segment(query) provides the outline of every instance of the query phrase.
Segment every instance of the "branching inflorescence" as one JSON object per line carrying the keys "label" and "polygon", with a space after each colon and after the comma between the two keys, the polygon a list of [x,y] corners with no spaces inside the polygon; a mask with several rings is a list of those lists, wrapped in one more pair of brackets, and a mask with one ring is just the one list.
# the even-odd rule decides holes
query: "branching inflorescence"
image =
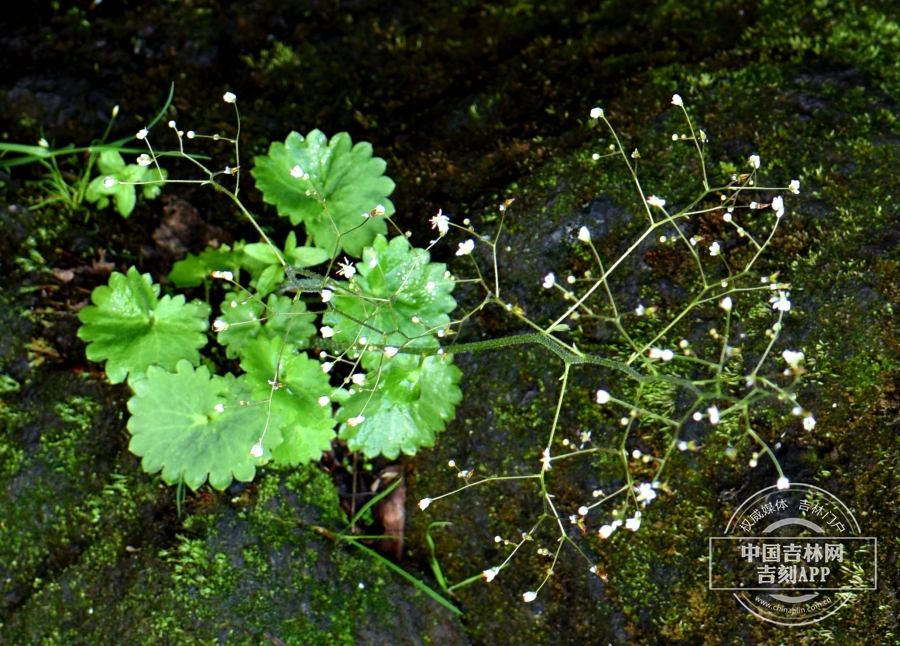
{"label": "branching inflorescence", "polygon": [[[484,290],[482,306],[496,303],[533,330],[533,334],[455,346],[453,352],[493,349],[517,343],[539,343],[563,361],[558,399],[537,470],[532,474],[490,476],[475,480],[465,472],[463,487],[418,502],[423,511],[436,501],[474,487],[511,480],[536,480],[544,508],[531,529],[515,540],[495,539],[511,548],[505,560],[453,588],[480,579],[491,582],[546,522],[557,527],[559,534],[555,549],[538,548],[553,559],[542,582],[522,595],[525,602],[532,602],[553,573],[563,545],[570,544],[590,562],[568,529],[574,525],[578,537],[587,531],[590,515],[609,505],[615,505],[595,530],[601,539],[609,538],[620,526],[635,532],[640,528],[644,509],[667,487],[666,468],[675,451],[700,450],[697,442],[684,437],[686,424],[704,424],[747,437],[760,446],[749,462],[753,468],[762,452],[771,459],[778,474],[777,486],[787,488],[789,482],[770,447],[759,436],[751,424],[752,411],[765,401],[786,402],[809,430],[815,426],[815,417],[796,403],[794,389],[803,372],[803,353],[785,349],[781,355],[787,367],[778,376],[763,372],[775,350],[785,315],[790,311],[789,284],[778,281],[778,273],[760,277],[753,269],[772,239],[785,212],[783,195],[775,195],[768,204],[747,197],[781,191],[800,192],[796,179],[786,187],[758,186],[759,155],[748,158],[748,172],[736,174],[723,186],[711,186],[706,173],[706,133],[695,128],[679,94],[671,102],[681,110],[691,134],[671,137],[694,146],[702,174],[702,189],[685,207],[669,211],[665,198],[645,192],[633,161],[639,154],[626,152],[602,108],[593,108],[590,117],[608,128],[613,140],[608,156],[624,162],[641,202],[646,224],[620,256],[604,260],[587,225],[579,228],[577,240],[588,248],[597,270],[559,282],[553,272],[544,277],[542,288],[560,292],[568,307],[549,323],[530,320],[518,306],[504,300],[496,260],[502,226],[494,236],[483,236],[467,225],[465,234],[490,249],[494,266],[484,274],[473,256],[474,281]],[[663,313],[639,304],[633,310],[614,295],[627,260],[653,243],[678,250],[694,268],[693,291],[675,310]],[[596,390],[593,404],[620,415],[618,440],[611,445],[598,442],[597,431],[578,431],[573,441],[558,438],[563,407],[585,405],[567,400],[569,381],[575,369],[593,364],[607,369],[607,383]],[[600,454],[614,455],[621,465],[617,488],[609,493],[590,491],[577,509],[559,510],[552,491],[552,468],[562,462]],[[565,339],[574,324],[593,319],[613,325],[618,339],[606,347],[618,358],[586,352]],[[749,362],[740,345],[759,341],[735,331],[738,305],[758,312],[764,302],[771,315],[764,346]],[[700,217],[719,217],[739,240],[731,254],[725,252],[725,241],[689,234]],[[665,438],[660,456],[626,448],[634,437],[661,435]],[[721,331],[711,327],[705,339],[689,342],[685,336],[696,336],[697,320],[721,320]],[[640,330],[630,329],[628,321],[642,319]]]}

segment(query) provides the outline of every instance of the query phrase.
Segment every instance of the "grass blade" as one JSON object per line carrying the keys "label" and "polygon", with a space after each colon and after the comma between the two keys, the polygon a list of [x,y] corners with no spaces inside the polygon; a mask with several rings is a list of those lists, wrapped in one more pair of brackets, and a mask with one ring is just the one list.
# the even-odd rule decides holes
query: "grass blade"
{"label": "grass blade", "polygon": [[382,563],[407,580],[427,595],[439,603],[443,606],[456,614],[460,615],[463,613],[457,607],[423,582],[391,561],[382,556],[373,550],[363,545],[349,537],[345,537],[345,540]]}

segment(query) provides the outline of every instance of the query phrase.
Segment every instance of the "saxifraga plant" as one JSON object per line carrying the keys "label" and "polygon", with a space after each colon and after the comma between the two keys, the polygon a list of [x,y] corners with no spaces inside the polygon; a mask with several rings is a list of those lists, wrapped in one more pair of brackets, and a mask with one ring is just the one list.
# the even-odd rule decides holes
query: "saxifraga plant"
{"label": "saxifraga plant", "polygon": [[[511,199],[502,204],[499,228],[492,236],[480,234],[468,221],[459,226],[441,212],[429,220],[439,236],[425,250],[411,246],[404,232],[388,240],[393,182],[383,176],[385,165],[365,142],[354,145],[344,132],[328,140],[321,132],[293,133],[255,160],[254,178],[266,201],[305,230],[307,245],[299,246],[295,230],[277,247],[239,198],[240,167],[212,171],[184,151],[185,140],[209,138],[238,146],[238,139],[182,131],[170,121],[179,143],[176,155],[191,162],[207,176],[200,180],[166,180],[206,184],[227,196],[258,231],[261,241],[211,248],[177,263],[168,277],[178,287],[196,286],[213,278],[227,287],[212,327],[227,356],[238,361],[243,374],[214,375],[201,361],[211,305],[160,294],[159,286],[133,268],[93,292],[93,306],[82,309],[79,336],[88,342],[88,359],[105,361],[112,382],[127,380],[135,393],[129,402],[131,447],[148,473],[160,472],[164,482],[225,489],[234,479],[247,481],[268,461],[292,465],[318,460],[338,437],[353,451],[392,458],[432,446],[459,404],[461,372],[451,363],[454,354],[538,343],[563,362],[554,416],[534,474],[474,477],[471,469],[460,471],[463,487],[418,502],[421,509],[466,489],[505,480],[534,480],[544,507],[531,530],[509,542],[506,560],[452,586],[445,583],[435,559],[435,571],[445,590],[496,577],[545,523],[559,529],[552,562],[543,580],[522,598],[531,602],[550,577],[563,545],[570,544],[586,557],[568,528],[587,531],[592,511],[614,505],[596,530],[603,539],[621,527],[637,532],[646,506],[666,487],[665,468],[673,452],[701,449],[681,433],[690,420],[751,440],[774,462],[780,488],[789,485],[776,457],[751,426],[751,410],[768,401],[786,402],[810,429],[816,419],[797,404],[794,390],[803,372],[803,353],[784,349],[784,372],[769,374],[784,316],[791,308],[787,283],[753,272],[786,211],[781,194],[762,204],[747,197],[800,188],[797,180],[784,187],[758,186],[759,156],[750,156],[748,171],[712,187],[706,175],[705,132],[696,129],[678,94],[671,102],[681,110],[691,134],[672,137],[694,147],[702,174],[699,194],[685,206],[670,213],[665,198],[644,193],[635,164],[601,109],[591,110],[592,123],[608,126],[612,141],[608,156],[624,162],[641,202],[646,225],[618,257],[604,257],[585,225],[576,237],[589,250],[596,269],[562,283],[548,273],[542,286],[563,296],[566,312],[551,321],[536,323],[504,295],[496,257]],[[695,270],[692,292],[674,312],[627,305],[616,298],[616,280],[629,258],[654,242],[681,254]],[[592,404],[608,410],[620,436],[614,446],[600,445],[591,431],[579,431],[572,442],[559,424],[572,372],[589,365],[605,372]],[[560,462],[599,454],[611,454],[621,466],[617,489],[608,494],[589,494],[578,509],[558,509],[552,493],[552,467]],[[443,264],[431,262],[429,251],[455,229],[466,235],[455,255],[469,260],[484,298],[472,311],[452,319],[456,278]],[[498,305],[533,333],[472,343],[441,343],[441,339],[456,338],[467,319],[487,304]],[[740,311],[773,313],[764,350],[746,357],[733,331]],[[571,340],[572,326],[588,318],[610,323],[618,337],[596,352],[583,351]],[[693,218],[717,213],[740,241],[735,245],[686,233]],[[660,455],[628,454],[626,444],[634,436],[665,437]],[[696,313],[721,320],[721,331],[711,330],[704,341],[686,341]],[[136,135],[148,145],[137,163],[163,171],[145,128]],[[477,244],[490,250],[491,266],[483,270],[472,253]],[[103,179],[107,187],[144,185],[111,177]],[[224,100],[237,106],[235,95],[226,92]]]}

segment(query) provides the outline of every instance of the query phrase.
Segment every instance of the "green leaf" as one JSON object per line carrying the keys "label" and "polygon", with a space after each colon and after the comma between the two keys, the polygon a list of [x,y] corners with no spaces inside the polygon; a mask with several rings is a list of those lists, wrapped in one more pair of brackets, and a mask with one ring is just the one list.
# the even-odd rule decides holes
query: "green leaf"
{"label": "green leaf", "polygon": [[[450,355],[430,356],[423,359],[415,356],[401,354],[384,362],[375,392],[365,389],[353,395],[337,413],[336,418],[342,423],[338,436],[346,441],[350,450],[361,450],[369,459],[380,454],[393,460],[402,452],[412,456],[419,448],[433,446],[436,433],[444,430],[446,422],[455,418],[455,407],[463,395],[457,385],[461,376],[459,369],[452,365]],[[350,425],[349,421],[358,421],[359,416],[364,416],[363,422]]]}
{"label": "green leaf", "polygon": [[[264,462],[267,457],[255,458],[249,452],[257,442],[265,426],[265,407],[260,405],[241,405],[240,401],[250,401],[250,391],[243,378],[212,376],[204,365],[196,370],[186,361],[179,361],[174,374],[153,366],[147,371],[147,378],[134,382],[135,395],[127,402],[131,417],[127,425],[132,437],[129,447],[134,454],[143,458],[142,467],[148,474],[162,470],[162,479],[169,484],[175,484],[183,477],[186,484],[196,491],[208,478],[211,486],[222,491],[235,479],[245,482],[253,479],[256,467]],[[278,430],[270,427],[266,433],[263,444],[264,451],[269,452],[281,442]]]}
{"label": "green leaf", "polygon": [[[102,174],[91,181],[85,193],[85,201],[98,203],[98,208],[105,208],[109,203],[109,196],[114,200],[117,210],[125,219],[131,214],[136,203],[136,192],[133,183],[154,182],[142,186],[142,194],[148,199],[158,196],[163,181],[167,176],[167,172],[162,168],[162,176],[156,166],[126,165],[120,154],[114,150],[104,150],[98,157],[97,165]],[[106,177],[114,178],[117,182],[111,186],[105,186]]]}
{"label": "green leaf", "polygon": [[285,277],[284,272],[281,266],[277,264],[273,264],[268,266],[261,274],[255,282],[258,297],[262,298],[274,291],[276,287],[284,281]]}
{"label": "green leaf", "polygon": [[297,349],[308,347],[309,339],[317,332],[312,322],[315,318],[315,314],[307,312],[305,304],[299,300],[295,301],[284,295],[269,295],[265,307],[260,299],[246,295],[241,296],[234,292],[228,292],[222,303],[222,315],[218,318],[227,325],[218,334],[218,342],[226,347],[227,358],[238,358],[249,341],[260,335],[284,341],[287,333],[287,343]]}
{"label": "green leaf", "polygon": [[89,343],[86,352],[88,359],[95,361],[107,360],[106,371],[111,383],[121,383],[130,372],[142,372],[154,364],[171,371],[180,360],[185,359],[194,365],[199,365],[199,351],[207,342],[206,332],[210,307],[201,301],[186,303],[183,295],[158,297],[160,286],[153,283],[149,274],[142,275],[132,266],[126,275],[115,272],[110,277],[109,286],[99,286],[92,293],[93,306],[88,306],[79,311],[79,318],[83,324],[78,331],[78,336]]}
{"label": "green leaf", "polygon": [[241,258],[240,243],[237,243],[234,251],[227,245],[222,245],[218,248],[208,247],[198,255],[189,253],[185,259],[175,262],[172,269],[167,278],[179,288],[193,287],[198,286],[210,278],[213,271],[232,271],[237,279]]}
{"label": "green leaf", "polygon": [[304,268],[313,266],[327,262],[330,258],[329,253],[323,249],[316,247],[301,246],[293,249],[285,254],[289,262],[295,266]]}
{"label": "green leaf", "polygon": [[121,171],[126,167],[124,160],[118,152],[113,150],[105,150],[100,153],[97,162],[98,168],[103,174],[112,175]]}
{"label": "green leaf", "polygon": [[[250,285],[256,289],[258,296],[263,297],[275,290],[285,279],[284,270],[274,247],[266,243],[245,244],[243,248],[244,254],[241,259],[241,266],[248,271],[251,277]],[[296,234],[292,231],[288,235],[282,256],[289,263],[299,267],[309,267],[325,262],[330,259],[330,255],[325,251],[314,247],[296,247]]]}
{"label": "green leaf", "polygon": [[[330,395],[334,389],[330,386],[328,376],[322,371],[320,362],[311,359],[304,353],[299,353],[289,346],[283,346],[281,339],[261,337],[249,341],[242,355],[241,366],[246,372],[247,384],[251,387],[254,400],[267,400],[271,396],[271,410],[280,420],[279,429],[284,441],[273,450],[272,457],[276,462],[294,465],[320,459],[323,451],[330,450],[332,441],[335,436],[331,405],[322,406],[318,402],[319,397]],[[276,376],[276,361],[280,364],[277,379],[277,388],[272,392],[272,382]]]}
{"label": "green leaf", "polygon": [[[329,142],[322,132],[313,129],[305,138],[296,132],[290,133],[284,144],[277,142],[271,144],[268,155],[256,157],[252,174],[267,203],[275,205],[281,217],[290,217],[292,224],[304,223],[316,246],[326,250],[331,258],[338,254],[338,234],[342,234],[339,245],[348,254],[359,257],[363,247],[371,242],[375,235],[388,230],[382,217],[366,218],[360,217],[382,204],[388,217],[394,213],[393,204],[387,198],[394,189],[394,182],[383,175],[386,165],[384,160],[372,156],[372,147],[367,141],[353,145],[348,133],[337,133]],[[293,178],[291,170],[298,165],[309,178]]]}
{"label": "green leaf", "polygon": [[[334,340],[349,346],[365,336],[368,344],[394,346],[435,347],[439,344],[434,333],[446,327],[450,321],[448,314],[456,308],[456,302],[450,294],[456,285],[446,274],[446,265],[429,262],[430,256],[427,251],[411,247],[404,237],[395,237],[389,242],[382,236],[377,236],[371,247],[364,250],[362,262],[356,264],[357,274],[349,283],[341,282],[346,291],[336,290],[330,303],[335,307],[324,316],[324,322],[334,328]],[[368,369],[373,353],[366,353],[362,359]]]}

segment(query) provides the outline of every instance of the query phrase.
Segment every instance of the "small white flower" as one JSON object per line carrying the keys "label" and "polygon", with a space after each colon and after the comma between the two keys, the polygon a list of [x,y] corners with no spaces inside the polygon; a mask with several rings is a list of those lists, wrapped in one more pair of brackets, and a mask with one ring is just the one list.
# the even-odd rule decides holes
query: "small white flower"
{"label": "small white flower", "polygon": [[578,235],[578,240],[584,242],[589,242],[591,239],[590,231],[586,226],[582,226],[579,230]]}
{"label": "small white flower", "polygon": [[683,105],[683,101],[680,95],[678,94],[674,94],[671,101],[672,104],[677,106],[681,106]]}
{"label": "small white flower", "polygon": [[105,177],[103,184],[105,188],[110,188],[117,184],[117,180],[113,177],[109,176]]}
{"label": "small white flower", "polygon": [[145,153],[138,156],[137,161],[136,159],[138,165],[143,167],[148,166],[152,163],[152,158]]}
{"label": "small white flower", "polygon": [[718,241],[715,241],[710,245],[709,250],[710,256],[716,256],[720,254],[721,249],[720,245]]}
{"label": "small white flower", "polygon": [[418,502],[418,506],[421,510],[425,510],[432,502],[432,498],[423,498]]}
{"label": "small white flower", "polygon": [[782,196],[777,196],[773,198],[771,205],[772,208],[775,212],[777,217],[782,217],[784,213],[784,207],[783,200]]}
{"label": "small white flower", "polygon": [[754,154],[749,157],[748,162],[751,167],[755,169],[760,169],[761,161],[759,155]]}
{"label": "small white flower", "polygon": [[459,247],[455,254],[458,256],[462,256],[470,254],[473,251],[475,244],[474,240],[468,238],[465,242],[459,243]]}
{"label": "small white flower", "polygon": [[363,373],[356,373],[351,376],[351,380],[354,384],[359,385],[363,385],[366,379],[366,375]]}
{"label": "small white flower", "polygon": [[193,139],[196,135],[196,133],[195,132],[191,130],[186,133],[187,138],[189,139]]}
{"label": "small white flower", "polygon": [[295,178],[302,178],[304,174],[303,169],[299,165],[295,165],[290,172],[291,176]]}
{"label": "small white flower", "polygon": [[662,359],[662,349],[653,347],[649,351],[647,356],[651,359]]}
{"label": "small white flower", "polygon": [[585,506],[581,506],[578,510],[578,514],[581,516],[585,516],[587,515],[589,511],[587,507]]}
{"label": "small white flower", "polygon": [[654,485],[656,483],[643,482],[636,489],[637,494],[636,500],[645,506],[658,496],[657,495]]}
{"label": "small white flower", "polygon": [[264,452],[263,447],[259,444],[254,444],[249,453],[254,457],[258,458],[262,457]]}
{"label": "small white flower", "polygon": [[792,305],[790,300],[787,299],[788,294],[786,292],[779,290],[777,296],[770,297],[770,302],[772,305],[773,309],[784,312],[790,311]]}
{"label": "small white flower", "polygon": [[670,349],[664,349],[661,354],[661,359],[665,362],[671,361],[674,357],[674,352]]}
{"label": "small white flower", "polygon": [[487,583],[490,583],[496,576],[499,572],[499,567],[493,567],[483,571],[483,575]]}
{"label": "small white flower", "polygon": [[349,280],[357,273],[355,266],[344,256],[344,262],[338,262],[340,269],[336,272],[342,276]]}
{"label": "small white flower", "polygon": [[635,309],[635,314],[640,317],[644,315],[646,311],[645,307],[641,304],[639,304]]}
{"label": "small white flower", "polygon": [[717,425],[720,420],[720,414],[717,407],[713,406],[706,409],[709,416],[709,420],[712,425]]}
{"label": "small white flower", "polygon": [[324,407],[328,405],[329,405],[330,401],[331,401],[329,397],[324,395],[320,397],[319,397],[317,401],[320,406]]}
{"label": "small white flower", "polygon": [[333,337],[334,331],[332,327],[328,326],[322,326],[320,329],[320,333],[323,338],[329,338]]}
{"label": "small white flower", "polygon": [[789,184],[789,188],[793,194],[799,194],[800,184],[801,183],[797,180],[792,180]]}
{"label": "small white flower", "polygon": [[43,137],[41,137],[38,141],[38,146],[49,149],[49,142]]}
{"label": "small white flower", "polygon": [[804,353],[788,350],[784,350],[782,356],[787,363],[791,366],[797,366],[804,358]]}
{"label": "small white flower", "polygon": [[641,524],[641,512],[636,510],[635,516],[626,520],[625,524],[625,528],[630,530],[634,532],[638,530]]}
{"label": "small white flower", "polygon": [[323,289],[325,290],[322,290],[321,295],[322,302],[326,303],[330,301],[333,295],[332,291],[327,289]]}
{"label": "small white flower", "polygon": [[533,601],[537,598],[537,593],[533,591],[527,591],[522,595],[524,602],[529,603]]}
{"label": "small white flower", "polygon": [[227,322],[220,319],[216,319],[213,323],[212,327],[213,331],[218,332],[225,330],[228,326]]}
{"label": "small white flower", "polygon": [[688,442],[681,440],[683,441],[679,441],[677,446],[678,450],[683,452],[684,451],[688,450],[689,446]]}
{"label": "small white flower", "polygon": [[594,119],[598,119],[602,117],[604,115],[604,111],[600,108],[598,107],[594,107],[590,112],[590,117]]}
{"label": "small white flower", "polygon": [[551,272],[545,276],[542,284],[543,288],[548,289],[552,288],[555,283],[555,275]]}
{"label": "small white flower", "polygon": [[235,277],[231,271],[221,271],[217,270],[212,272],[212,277],[218,279],[222,279],[231,281]]}
{"label": "small white flower", "polygon": [[223,100],[227,103],[235,103],[236,99],[236,95],[229,91],[230,92],[226,92],[223,96]]}
{"label": "small white flower", "polygon": [[449,217],[443,214],[440,208],[438,212],[434,217],[429,220],[432,229],[437,228],[440,236],[444,236],[449,230],[449,224],[450,220]]}
{"label": "small white flower", "polygon": [[790,483],[789,478],[781,476],[777,481],[777,486],[776,484],[778,490],[786,490],[790,488]]}
{"label": "small white flower", "polygon": [[611,525],[607,524],[602,526],[599,530],[598,534],[599,534],[600,538],[605,539],[609,538],[609,537],[613,532],[615,528]]}
{"label": "small white flower", "polygon": [[389,358],[393,357],[398,353],[398,349],[394,347],[388,346],[383,349],[385,355]]}
{"label": "small white flower", "polygon": [[803,426],[805,430],[810,431],[814,429],[816,425],[816,419],[811,415],[807,415],[803,420]]}
{"label": "small white flower", "polygon": [[600,405],[604,405],[610,401],[610,396],[608,392],[602,389],[599,389],[596,394],[596,403]]}
{"label": "small white flower", "polygon": [[550,453],[550,448],[548,447],[542,451],[541,465],[542,463],[542,471],[546,471],[552,469],[551,463],[552,459]]}
{"label": "small white flower", "polygon": [[351,427],[357,426],[363,423],[366,418],[362,415],[358,415],[347,420],[347,425]]}
{"label": "small white flower", "polygon": [[174,129],[178,128],[177,127],[177,125],[175,121],[174,120],[170,120],[167,125],[171,128]]}
{"label": "small white flower", "polygon": [[383,205],[379,204],[373,209],[374,216],[380,216],[384,214],[385,212],[385,208]]}
{"label": "small white flower", "polygon": [[656,206],[657,207],[662,208],[666,205],[666,200],[654,195],[651,195],[646,198],[648,203],[652,206]]}
{"label": "small white flower", "polygon": [[733,304],[731,297],[726,296],[720,301],[719,306],[728,313],[732,310]]}
{"label": "small white flower", "polygon": [[224,411],[224,405],[220,403],[221,404],[216,404],[214,408],[216,412],[221,413],[225,412]]}
{"label": "small white flower", "polygon": [[146,128],[142,128],[135,136],[138,140],[144,140],[149,133],[149,132]]}
{"label": "small white flower", "polygon": [[321,368],[324,373],[329,373],[333,366],[333,363],[329,362],[325,362],[321,364]]}

